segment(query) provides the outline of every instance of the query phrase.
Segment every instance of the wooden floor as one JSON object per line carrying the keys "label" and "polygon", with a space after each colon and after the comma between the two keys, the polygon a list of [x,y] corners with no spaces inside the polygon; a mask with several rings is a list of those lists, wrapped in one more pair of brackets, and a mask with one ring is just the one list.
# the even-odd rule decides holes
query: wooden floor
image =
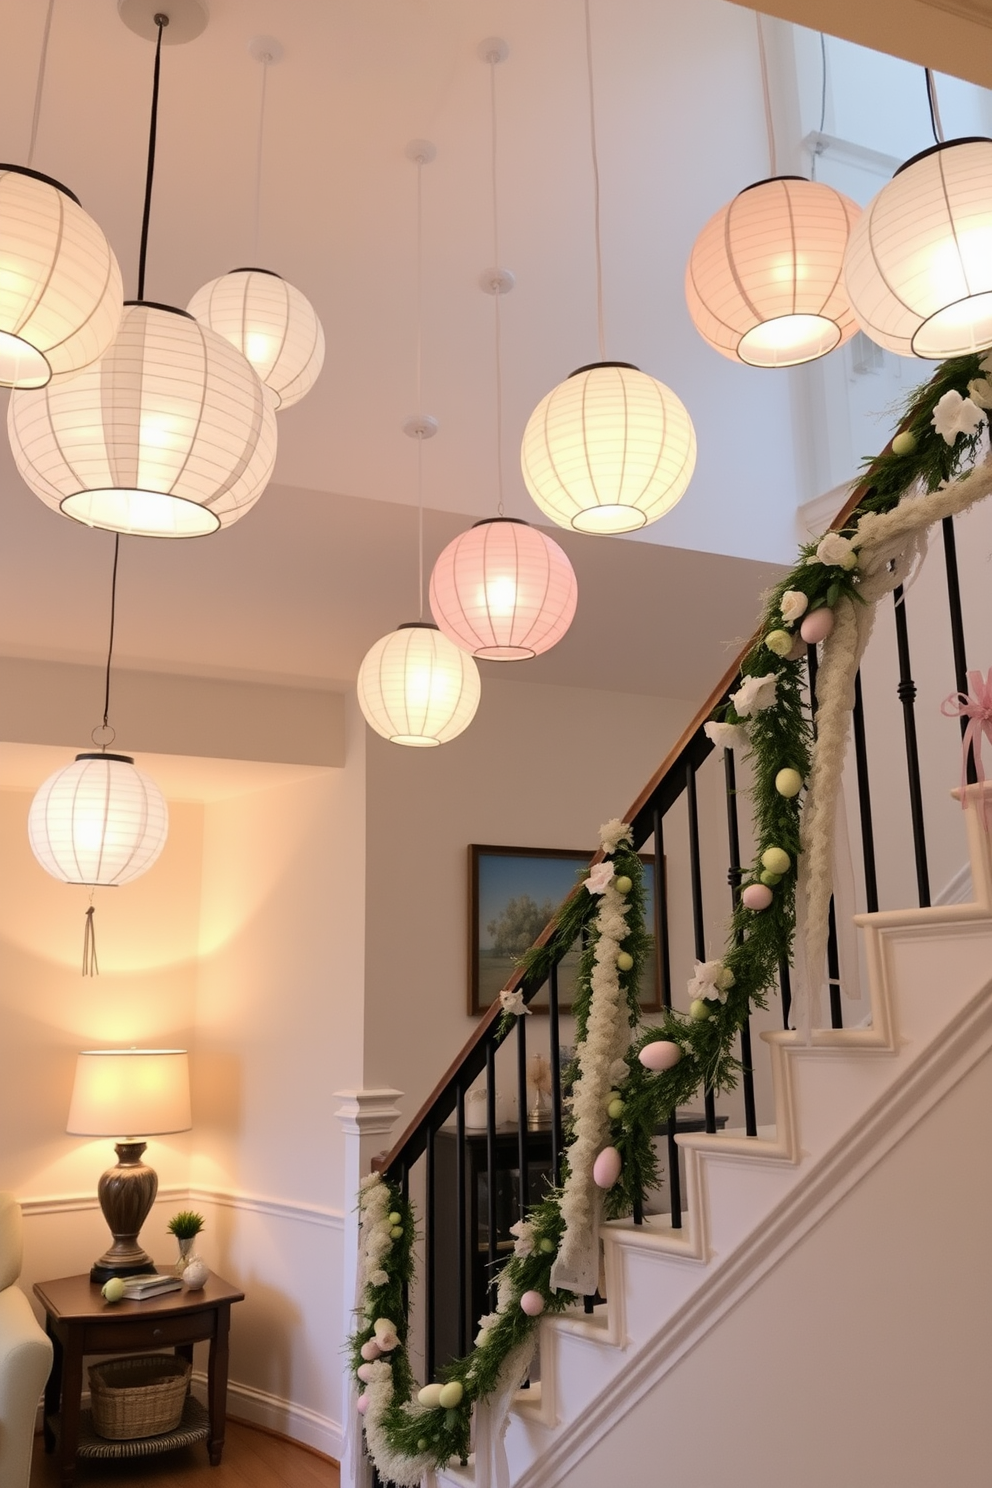
{"label": "wooden floor", "polygon": [[[209,1467],[205,1443],[147,1458],[107,1463],[80,1461],[76,1473],[76,1488],[161,1488],[187,1488],[198,1483],[204,1488],[335,1488],[339,1488],[339,1469],[326,1459],[288,1441],[228,1419],[222,1464],[214,1469]],[[60,1488],[55,1458],[45,1454],[40,1434],[36,1441],[29,1488]]]}

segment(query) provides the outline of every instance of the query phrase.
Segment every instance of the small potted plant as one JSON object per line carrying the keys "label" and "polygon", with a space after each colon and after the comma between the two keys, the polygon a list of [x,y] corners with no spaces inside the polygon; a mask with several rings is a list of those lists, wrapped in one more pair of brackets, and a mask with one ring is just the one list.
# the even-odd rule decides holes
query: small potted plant
{"label": "small potted plant", "polygon": [[204,1227],[203,1217],[194,1211],[184,1210],[173,1216],[168,1225],[168,1230],[176,1237],[179,1248],[179,1257],[176,1264],[175,1274],[181,1277],[192,1256],[193,1245],[196,1237]]}

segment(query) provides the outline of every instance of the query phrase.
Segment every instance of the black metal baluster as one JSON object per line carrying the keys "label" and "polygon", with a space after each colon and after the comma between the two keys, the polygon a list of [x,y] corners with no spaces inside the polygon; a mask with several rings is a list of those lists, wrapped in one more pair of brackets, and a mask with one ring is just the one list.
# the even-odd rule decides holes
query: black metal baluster
{"label": "black metal baluster", "polygon": [[790,1026],[790,1018],[792,998],[790,969],[787,958],[783,957],[780,961],[779,967],[780,990],[782,1007],[783,1025],[784,1030],[788,1031]]}
{"label": "black metal baluster", "polygon": [[551,1116],[552,1182],[556,1188],[561,1180],[562,1122],[562,1107],[559,1010],[558,987],[558,966],[556,962],[551,968],[548,981],[549,1000],[549,1019],[551,1079],[551,1097],[552,1103]]}
{"label": "black metal baluster", "polygon": [[876,912],[878,908],[878,897],[873,828],[861,678],[860,668],[855,677],[855,704],[853,714],[853,728],[860,812],[860,820],[866,896],[866,907],[869,912]]}
{"label": "black metal baluster", "polygon": [[435,1371],[436,1304],[435,1267],[435,1221],[436,1217],[435,1198],[435,1177],[434,1126],[428,1121],[426,1132],[425,1159],[425,1214],[424,1218],[425,1240],[424,1300],[426,1328],[425,1364],[428,1379],[433,1379]]}
{"label": "black metal baluster", "polygon": [[465,1088],[460,1080],[456,1088],[455,1192],[457,1235],[457,1334],[459,1355],[465,1355],[468,1351],[466,1275],[467,1247],[474,1249],[475,1238],[467,1234],[465,1177],[466,1157],[465,1128]]}
{"label": "black metal baluster", "polygon": [[[736,909],[740,892],[741,877],[739,826],[737,805],[735,760],[732,749],[724,749],[725,781],[727,804],[729,862],[728,881],[732,898],[732,907]],[[745,1111],[746,1135],[757,1137],[757,1129],[750,1020],[747,1014],[741,1028],[742,1091]],[[737,942],[742,944],[743,936],[738,932]]]}
{"label": "black metal baluster", "polygon": [[[663,814],[658,807],[653,810],[654,864],[654,926],[662,1005],[666,1010],[672,1007],[669,920],[667,898],[667,876],[665,864]],[[679,1149],[676,1139],[677,1112],[673,1111],[667,1125],[667,1146],[671,1225],[673,1229],[680,1229],[682,1225],[681,1180],[679,1161]]]}
{"label": "black metal baluster", "polygon": [[[409,1171],[407,1163],[404,1161],[400,1164],[399,1183],[401,1195],[405,1205],[409,1200]],[[402,1289],[403,1307],[404,1315],[409,1317],[409,1288],[408,1283],[404,1281]]]}
{"label": "black metal baluster", "polygon": [[[843,1026],[839,984],[839,956],[833,896],[829,905],[827,957],[827,965],[829,1000],[832,1027],[839,1028]],[[816,738],[816,710],[817,706],[816,687],[818,668],[818,655],[815,645],[808,645],[807,650],[810,702],[813,721],[813,733]],[[819,986],[809,990],[819,1003]],[[817,973],[822,977],[822,969]]]}
{"label": "black metal baluster", "polygon": [[897,691],[903,710],[909,792],[919,901],[920,907],[930,906],[930,892],[919,759],[915,719],[916,687],[912,677],[906,610],[902,585],[894,590],[896,634],[899,663],[899,680]]}
{"label": "black metal baluster", "polygon": [[527,1205],[527,1171],[528,1157],[527,1126],[527,1065],[525,1016],[518,1016],[516,1020],[517,1048],[517,1105],[518,1109],[517,1126],[518,1168],[518,1218],[522,1220],[525,1216]]}
{"label": "black metal baluster", "polygon": [[487,1201],[487,1290],[489,1310],[493,1310],[495,1306],[497,1247],[497,1179],[496,1156],[496,1079],[495,1048],[491,1039],[486,1048],[486,1081],[487,1109],[486,1143]]}
{"label": "black metal baluster", "polygon": [[[942,526],[950,621],[956,688],[959,693],[968,695],[967,674],[967,662],[956,548],[956,537],[953,517],[943,518]],[[976,783],[977,777],[973,748],[969,746],[966,764],[966,778],[968,783]],[[963,739],[967,731],[968,719],[962,716],[959,723]]]}
{"label": "black metal baluster", "polygon": [[[694,941],[696,959],[701,962],[706,960],[705,936],[703,912],[698,813],[695,769],[691,763],[686,766],[686,790],[689,828],[690,872]],[[708,1088],[704,1093],[705,1129],[707,1133],[716,1133],[715,1097],[712,1089]]]}

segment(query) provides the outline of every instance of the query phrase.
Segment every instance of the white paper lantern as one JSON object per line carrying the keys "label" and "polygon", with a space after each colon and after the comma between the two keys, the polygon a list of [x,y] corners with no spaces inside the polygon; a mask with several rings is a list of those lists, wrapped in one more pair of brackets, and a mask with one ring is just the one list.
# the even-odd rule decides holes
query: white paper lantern
{"label": "white paper lantern", "polygon": [[298,290],[272,271],[255,268],[238,268],[206,284],[192,297],[187,310],[198,320],[229,340],[253,365],[260,378],[274,394],[279,408],[286,408],[300,400],[309,391],[320,372],[326,348],[321,323],[308,299]]}
{"label": "white paper lantern", "polygon": [[116,341],[101,360],[66,383],[11,393],[7,424],[15,461],[22,477],[45,504],[87,525],[135,535],[172,538],[202,536],[239,519],[259,498],[274,469],[277,442],[275,414],[254,369],[227,341],[180,310],[143,301],[127,304]]}
{"label": "white paper lantern", "polygon": [[695,466],[696,440],[686,408],[672,391],[656,380],[626,363],[600,363],[579,369],[546,396],[531,415],[524,433],[521,454],[522,474],[528,490],[540,510],[559,525],[593,533],[617,533],[635,530],[660,518],[674,506],[686,490]]}
{"label": "white paper lantern", "polygon": [[28,824],[29,840],[35,856],[45,871],[64,882],[92,886],[120,885],[138,877],[152,866],[164,847],[168,831],[168,807],[157,785],[134,766],[132,757],[102,752],[78,754],[74,763],[53,774],[39,788],[30,807]]}
{"label": "white paper lantern", "polygon": [[359,702],[366,720],[377,733],[395,743],[415,747],[430,747],[450,741],[468,727],[477,709],[481,693],[481,681],[475,661],[438,631],[437,626],[424,622],[412,622],[381,638],[367,653],[360,667],[357,686]]}
{"label": "white paper lantern", "polygon": [[854,334],[858,327],[843,285],[843,264],[850,233],[861,212],[855,203],[825,184],[798,177],[777,177],[746,188],[711,218],[694,243],[686,271],[685,292],[690,315],[699,333],[713,348],[729,359],[760,367],[791,366],[821,357]]}
{"label": "white paper lantern", "polygon": [[119,265],[103,232],[68,189],[48,177],[24,168],[4,164],[0,169],[0,386],[38,388],[54,379],[70,377],[102,356],[114,339],[122,313],[122,285]]}
{"label": "white paper lantern", "polygon": [[530,658],[551,649],[566,632],[574,616],[577,600],[577,583],[570,561],[558,543],[519,519],[497,517],[480,522],[448,544],[437,560],[430,581],[430,608],[441,631],[458,646],[480,658],[507,661]]}
{"label": "white paper lantern", "polygon": [[992,139],[958,139],[937,145],[909,160],[870,202],[852,234],[845,264],[846,286],[854,312],[865,334],[878,344],[899,355],[939,360],[992,347]]}

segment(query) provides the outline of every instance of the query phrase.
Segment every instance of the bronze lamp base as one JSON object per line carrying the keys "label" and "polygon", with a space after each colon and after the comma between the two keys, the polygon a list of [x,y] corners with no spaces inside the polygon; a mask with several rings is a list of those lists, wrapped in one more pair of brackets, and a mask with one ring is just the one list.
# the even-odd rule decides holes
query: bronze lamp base
{"label": "bronze lamp base", "polygon": [[156,1196],[158,1181],[155,1171],[140,1160],[147,1146],[144,1141],[123,1141],[114,1145],[119,1162],[106,1171],[99,1180],[98,1194],[102,1212],[113,1237],[113,1243],[94,1264],[90,1273],[90,1280],[101,1284],[114,1277],[124,1277],[155,1270],[154,1263],[138,1243],[138,1236]]}

